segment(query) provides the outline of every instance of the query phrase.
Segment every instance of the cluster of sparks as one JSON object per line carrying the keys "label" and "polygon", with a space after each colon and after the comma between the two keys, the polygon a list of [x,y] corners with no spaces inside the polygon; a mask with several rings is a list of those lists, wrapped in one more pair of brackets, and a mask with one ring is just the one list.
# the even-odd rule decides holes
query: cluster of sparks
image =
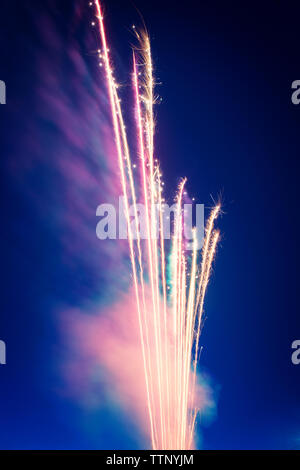
{"label": "cluster of sparks", "polygon": [[[146,222],[147,238],[143,241],[139,234],[139,226],[137,195],[137,184],[126,132],[117,83],[114,77],[105,29],[102,7],[99,0],[94,0],[97,21],[92,24],[98,27],[101,39],[100,64],[105,70],[121,183],[125,204],[125,213],[128,226],[128,240],[139,327],[149,422],[149,427],[153,449],[189,449],[193,447],[196,418],[198,413],[197,400],[197,365],[199,353],[199,341],[203,311],[204,299],[220,233],[213,227],[221,209],[218,204],[212,209],[205,228],[205,236],[201,252],[201,259],[198,258],[198,249],[195,228],[193,232],[193,249],[191,254],[186,253],[183,236],[183,198],[186,179],[182,180],[179,185],[176,198],[176,212],[170,248],[168,252],[162,231],[163,195],[163,186],[162,177],[158,162],[154,155],[154,138],[155,124],[153,108],[155,102],[153,68],[149,37],[146,32],[139,32],[133,27],[140,46],[133,51],[133,85],[137,140],[139,152],[137,161],[140,171],[139,183],[146,212]],[[130,213],[131,205],[134,209],[135,234],[132,228]],[[159,207],[159,221],[153,212],[153,207]]]}

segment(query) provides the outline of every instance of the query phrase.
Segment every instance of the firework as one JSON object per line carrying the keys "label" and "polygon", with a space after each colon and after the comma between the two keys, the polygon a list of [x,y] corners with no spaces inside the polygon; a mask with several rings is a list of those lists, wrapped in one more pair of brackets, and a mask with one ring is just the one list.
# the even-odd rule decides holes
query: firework
{"label": "firework", "polygon": [[[164,239],[162,219],[163,215],[162,176],[158,161],[154,156],[154,137],[155,127],[153,107],[156,102],[150,41],[147,33],[135,31],[139,47],[133,51],[133,80],[134,102],[136,113],[136,132],[139,151],[138,160],[140,168],[141,181],[136,181],[124,121],[117,83],[114,76],[106,34],[101,3],[95,0],[96,14],[101,41],[101,50],[98,55],[104,65],[110,104],[122,188],[125,204],[125,212],[128,228],[128,240],[141,344],[151,439],[153,449],[192,449],[195,424],[198,411],[197,403],[196,375],[199,352],[199,340],[205,295],[220,233],[214,229],[214,223],[220,212],[220,205],[213,208],[206,226],[204,244],[199,258],[195,228],[193,232],[193,248],[192,255],[187,254],[183,240],[183,219],[182,206],[185,178],[179,185],[176,198],[176,210],[171,245],[168,250]],[[139,184],[142,189],[142,196],[145,209],[147,239],[142,241],[139,231],[139,223],[136,191]],[[134,234],[132,230],[129,209],[132,205],[134,209]],[[153,209],[158,207],[158,217]]]}

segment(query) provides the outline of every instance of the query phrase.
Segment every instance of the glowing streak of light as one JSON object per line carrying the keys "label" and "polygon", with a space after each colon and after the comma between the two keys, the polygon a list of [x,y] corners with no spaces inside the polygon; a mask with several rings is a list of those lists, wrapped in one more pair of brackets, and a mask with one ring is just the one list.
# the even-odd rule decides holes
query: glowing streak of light
{"label": "glowing streak of light", "polygon": [[[203,284],[202,286],[203,294],[201,298],[201,302],[199,311],[198,316],[198,322],[197,337],[196,341],[199,342],[199,338],[201,325],[201,318],[203,310],[204,296],[208,285],[212,264],[215,254],[218,241],[219,241],[220,233],[219,231],[215,231],[212,235],[210,241],[210,245],[208,250],[208,254],[206,266],[206,270],[205,274],[203,278]],[[194,370],[193,377],[192,400],[194,400],[195,386],[195,378],[197,363],[197,356],[195,356]],[[190,432],[190,436],[192,436],[194,430],[193,427]],[[191,440],[192,437],[190,437],[190,442]],[[195,420],[192,421],[195,423]]]}
{"label": "glowing streak of light", "polygon": [[126,176],[125,176],[123,155],[121,143],[120,132],[116,107],[116,99],[117,93],[115,83],[113,78],[107,44],[107,43],[102,12],[99,0],[95,0],[97,15],[99,22],[101,40],[103,46],[108,87],[112,114],[114,131],[115,135],[121,179],[123,193],[125,200],[125,211],[128,228],[128,235],[131,261],[132,265],[134,284],[136,296],[138,315],[141,341],[146,384],[147,394],[147,401],[150,420],[152,445],[155,450],[156,446],[154,438],[152,411],[150,399],[149,386],[149,380],[147,372],[145,345],[143,333],[142,314],[140,306],[138,284],[136,265],[135,261],[133,241],[130,223],[128,197],[126,183]]}
{"label": "glowing streak of light", "polygon": [[193,252],[191,272],[189,291],[186,320],[185,350],[184,355],[185,360],[184,369],[185,376],[183,381],[184,385],[183,404],[183,417],[182,436],[181,445],[184,446],[184,438],[186,435],[187,429],[188,405],[188,401],[190,369],[193,335],[194,306],[195,300],[196,275],[197,245],[196,232],[194,228],[193,235]]}
{"label": "glowing streak of light", "polygon": [[149,209],[149,204],[148,197],[149,199],[147,182],[148,180],[146,162],[144,142],[143,132],[142,115],[137,74],[137,68],[136,63],[135,54],[133,54],[133,76],[135,95],[137,118],[138,135],[139,145],[139,149],[142,167],[142,183],[146,215],[147,244],[148,250],[148,255],[149,271],[152,294],[152,304],[154,313],[156,308],[154,292],[154,271],[153,267],[152,246],[151,219],[151,215]]}
{"label": "glowing streak of light", "polygon": [[[166,276],[166,264],[165,253],[164,236],[163,213],[162,204],[161,191],[159,191],[159,213],[160,235],[161,264],[161,279],[163,295],[163,307],[164,329],[164,351],[166,364],[165,369],[166,391],[167,421],[166,425],[167,429],[167,435],[170,435],[170,421],[169,410],[170,406],[169,373],[168,346],[168,339],[167,306],[167,299]],[[159,172],[158,183],[161,189],[161,176]]]}
{"label": "glowing streak of light", "polygon": [[[211,254],[214,255],[214,253],[211,253],[211,239],[213,231],[215,221],[220,213],[221,209],[220,205],[216,205],[212,210],[209,218],[207,224],[205,231],[205,237],[202,252],[202,257],[200,277],[199,281],[198,286],[195,310],[195,324],[197,319],[196,336],[196,341],[194,361],[193,383],[192,396],[192,400],[194,397],[195,386],[196,378],[196,373],[198,356],[199,348],[199,343],[202,317],[203,311],[204,299],[208,282],[211,266],[212,261]],[[207,283],[204,282],[207,276]]]}
{"label": "glowing streak of light", "polygon": [[159,291],[159,270],[158,249],[156,237],[157,231],[157,221],[155,209],[155,205],[157,201],[157,197],[154,164],[154,120],[153,113],[154,97],[153,92],[154,86],[152,61],[150,43],[149,37],[144,33],[140,35],[141,50],[144,66],[145,79],[143,88],[145,109],[144,116],[148,158],[150,170],[150,198],[152,213],[152,238],[152,253],[154,260],[153,264],[154,268],[154,280],[155,294],[153,291],[153,299],[155,299],[156,305],[154,309],[155,339],[155,343],[157,359],[159,398],[160,415],[161,425],[161,434],[163,446],[165,447],[165,409],[163,405],[163,389],[162,391],[163,375],[162,366],[163,360],[161,328],[160,298]]}

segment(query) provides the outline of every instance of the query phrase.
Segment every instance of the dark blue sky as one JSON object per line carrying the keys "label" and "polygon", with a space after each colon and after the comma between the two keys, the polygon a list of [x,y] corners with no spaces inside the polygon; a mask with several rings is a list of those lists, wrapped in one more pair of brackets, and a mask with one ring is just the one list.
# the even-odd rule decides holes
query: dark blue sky
{"label": "dark blue sky", "polygon": [[[142,13],[151,35],[154,58],[162,103],[157,109],[158,118],[157,149],[169,187],[175,187],[180,176],[187,176],[189,193],[208,206],[221,195],[224,214],[219,224],[222,238],[206,303],[206,321],[202,337],[203,351],[200,363],[216,393],[217,408],[215,417],[202,431],[202,447],[208,449],[295,449],[300,443],[300,367],[291,363],[291,343],[300,337],[300,322],[298,292],[299,270],[299,218],[298,201],[300,108],[291,103],[291,82],[300,78],[299,51],[299,12],[284,2],[240,2],[202,1],[173,2],[166,0],[108,1],[106,5],[107,23],[121,79],[125,79],[130,59],[131,25],[139,22],[136,8]],[[18,177],[18,154],[30,160],[31,144],[27,149],[24,134],[35,127],[40,141],[44,142],[44,158],[51,158],[50,147],[55,148],[55,138],[51,139],[51,129],[37,119],[38,100],[37,95],[39,54],[47,53],[39,44],[38,17],[53,17],[67,49],[73,34],[84,35],[90,19],[90,10],[81,1],[81,25],[71,30],[68,23],[74,14],[73,2],[2,2],[0,25],[0,79],[6,81],[8,105],[0,107],[1,170],[1,275],[0,338],[7,342],[8,364],[0,369],[0,448],[133,448],[140,445],[112,409],[85,414],[75,403],[55,392],[62,387],[58,374],[53,371],[58,332],[52,306],[53,291],[62,304],[78,305],[81,296],[92,295],[95,280],[78,265],[65,262],[63,249],[54,234],[55,226],[51,213],[41,219],[24,191],[24,181]],[[48,174],[42,166],[26,182],[41,201],[49,197],[47,186],[60,188],[57,174]],[[47,51],[55,69],[59,63],[48,42]],[[81,51],[90,63],[94,60],[82,47]],[[105,430],[96,424],[104,420],[106,424]]]}

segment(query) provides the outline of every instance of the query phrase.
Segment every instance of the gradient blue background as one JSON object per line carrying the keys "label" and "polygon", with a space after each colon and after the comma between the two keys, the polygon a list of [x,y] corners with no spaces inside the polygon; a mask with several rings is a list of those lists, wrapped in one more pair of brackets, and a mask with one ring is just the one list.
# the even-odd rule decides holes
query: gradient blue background
{"label": "gradient blue background", "polygon": [[[174,188],[180,176],[188,176],[190,194],[208,206],[221,195],[224,213],[220,223],[222,240],[207,298],[201,367],[208,375],[216,395],[217,409],[215,418],[202,429],[202,447],[206,449],[281,449],[298,448],[300,440],[300,367],[291,363],[291,342],[300,337],[299,292],[299,142],[300,108],[291,103],[291,82],[300,78],[299,51],[299,9],[284,2],[243,2],[201,1],[172,2],[168,0],[130,1],[106,0],[107,23],[114,47],[119,51],[116,61],[124,77],[128,71],[130,27],[139,17],[134,6],[141,11],[150,31],[162,103],[158,108],[157,148],[168,185]],[[75,2],[28,2],[0,2],[0,78],[7,83],[8,105],[0,107],[1,177],[1,267],[0,336],[7,344],[7,366],[0,366],[0,448],[45,449],[135,448],[142,445],[135,437],[135,430],[129,429],[125,418],[112,409],[86,413],[75,403],[56,392],[60,379],[56,370],[53,345],[59,342],[56,321],[52,316],[51,294],[55,292],[64,301],[77,305],[80,301],[77,287],[81,281],[87,285],[84,296],[88,297],[90,280],[77,270],[64,264],[62,248],[56,241],[51,220],[42,223],[6,167],[27,122],[32,119],[36,80],[35,64],[38,39],[36,24],[40,14],[53,15],[53,4],[57,26],[68,47],[68,21],[72,16]],[[41,173],[39,180],[31,183],[38,193],[42,186],[55,185],[56,176]],[[82,1],[82,23],[90,21],[90,11]],[[23,155],[31,150],[22,148]]]}

